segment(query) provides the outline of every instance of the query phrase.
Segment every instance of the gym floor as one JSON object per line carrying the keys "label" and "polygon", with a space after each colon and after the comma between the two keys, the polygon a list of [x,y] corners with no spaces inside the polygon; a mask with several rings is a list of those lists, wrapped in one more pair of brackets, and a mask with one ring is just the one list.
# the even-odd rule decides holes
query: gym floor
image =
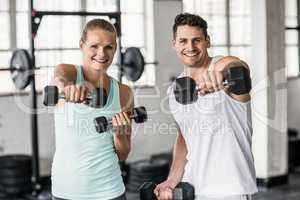
{"label": "gym floor", "polygon": [[[260,192],[255,195],[253,199],[254,200],[299,200],[300,198],[300,169],[299,169],[295,171],[295,173],[289,175],[289,185],[280,186],[272,188],[268,190],[266,190],[259,188]],[[138,200],[139,198],[138,194],[130,192],[127,192],[127,200]]]}
{"label": "gym floor", "polygon": [[[278,186],[267,190],[260,188],[260,192],[255,195],[254,196],[253,200],[299,200],[300,198],[300,168],[299,168],[295,170],[295,172],[289,175],[289,183],[288,185]],[[50,200],[49,196],[49,192],[46,191],[44,196],[45,197],[35,198],[30,197],[24,198],[8,198],[10,199],[5,198],[1,198],[1,196],[0,195],[0,200]],[[127,195],[127,200],[139,200],[139,194],[128,191],[127,190],[126,197]]]}

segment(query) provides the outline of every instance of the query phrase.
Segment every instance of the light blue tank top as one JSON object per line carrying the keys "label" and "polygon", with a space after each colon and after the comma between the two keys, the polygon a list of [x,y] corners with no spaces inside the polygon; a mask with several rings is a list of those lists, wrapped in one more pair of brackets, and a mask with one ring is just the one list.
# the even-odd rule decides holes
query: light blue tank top
{"label": "light blue tank top", "polygon": [[[105,106],[101,108],[93,108],[81,103],[82,104],[69,103],[65,102],[63,106],[57,106],[55,110],[55,124],[56,148],[52,166],[52,192],[54,196],[66,199],[77,200],[103,200],[116,198],[125,192],[125,188],[122,180],[120,168],[118,164],[119,161],[113,143],[113,136],[111,130],[101,134],[96,131],[94,124],[94,118],[101,116],[111,117],[116,113],[121,111],[119,92],[119,84],[115,79],[110,78],[109,92],[107,102]],[[76,83],[81,85],[84,81],[82,69],[79,65],[77,68],[77,78]]]}

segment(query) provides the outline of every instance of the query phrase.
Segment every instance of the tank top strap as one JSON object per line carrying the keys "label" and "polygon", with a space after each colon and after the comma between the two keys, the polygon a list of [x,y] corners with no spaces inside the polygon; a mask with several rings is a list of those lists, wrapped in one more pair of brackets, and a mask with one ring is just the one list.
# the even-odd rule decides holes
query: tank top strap
{"label": "tank top strap", "polygon": [[221,55],[219,55],[217,56],[212,57],[211,63],[210,64],[208,68],[208,71],[212,71],[215,67],[216,62],[217,62],[222,58],[224,57]]}
{"label": "tank top strap", "polygon": [[76,67],[76,73],[77,71],[76,78],[76,84],[83,84],[84,82],[84,78],[83,73],[82,66],[78,65],[74,66]]}
{"label": "tank top strap", "polygon": [[115,79],[111,77],[110,78],[110,84],[109,95],[107,101],[107,106],[108,106],[114,109],[116,113],[121,111],[120,95],[119,82]]}

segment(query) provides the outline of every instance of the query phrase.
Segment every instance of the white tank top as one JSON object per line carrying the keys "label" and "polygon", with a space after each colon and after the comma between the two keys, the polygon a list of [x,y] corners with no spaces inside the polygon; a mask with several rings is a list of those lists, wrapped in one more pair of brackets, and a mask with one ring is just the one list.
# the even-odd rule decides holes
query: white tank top
{"label": "white tank top", "polygon": [[[235,100],[228,95],[223,90],[203,96],[199,96],[197,101],[191,104],[183,105],[176,101],[173,91],[173,85],[169,90],[169,101],[170,109],[180,129],[185,140],[188,152],[187,157],[188,162],[185,167],[184,175],[182,181],[190,182],[195,188],[196,196],[221,197],[235,195],[252,194],[257,192],[256,179],[253,157],[251,149],[252,126],[251,113],[251,101],[244,103]],[[208,70],[212,70],[215,64],[221,57],[218,56],[213,58]],[[182,73],[179,77],[184,76]]]}

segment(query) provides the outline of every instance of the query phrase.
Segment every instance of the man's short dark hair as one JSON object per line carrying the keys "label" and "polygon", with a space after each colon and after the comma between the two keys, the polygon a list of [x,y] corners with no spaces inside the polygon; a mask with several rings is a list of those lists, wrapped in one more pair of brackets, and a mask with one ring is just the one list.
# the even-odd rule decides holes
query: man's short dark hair
{"label": "man's short dark hair", "polygon": [[207,31],[207,22],[202,18],[198,15],[187,13],[180,13],[182,14],[178,14],[175,18],[173,28],[173,37],[175,40],[178,26],[188,25],[189,26],[197,27],[203,31],[205,38],[208,36]]}

